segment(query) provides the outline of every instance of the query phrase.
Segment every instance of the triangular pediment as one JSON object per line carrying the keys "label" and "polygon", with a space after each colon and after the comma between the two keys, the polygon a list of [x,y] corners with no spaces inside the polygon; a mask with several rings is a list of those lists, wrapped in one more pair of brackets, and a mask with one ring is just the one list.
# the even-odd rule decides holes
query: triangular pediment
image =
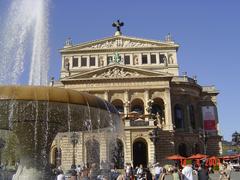
{"label": "triangular pediment", "polygon": [[159,47],[172,48],[177,48],[180,46],[172,42],[164,42],[139,38],[124,36],[114,36],[112,37],[106,38],[99,40],[88,42],[72,46],[68,46],[59,51],[62,52],[72,52],[76,51],[95,50],[99,50],[104,49],[102,50],[111,49],[116,49],[135,48],[155,48]]}
{"label": "triangular pediment", "polygon": [[114,79],[133,78],[138,78],[157,77],[172,77],[172,74],[166,73],[156,72],[140,69],[139,68],[127,67],[123,65],[118,65],[112,65],[100,68],[96,69],[98,70],[93,70],[88,72],[76,74],[66,78],[67,79],[63,79],[63,81],[65,80],[69,81],[70,80],[84,80],[89,79],[93,80],[102,79]]}

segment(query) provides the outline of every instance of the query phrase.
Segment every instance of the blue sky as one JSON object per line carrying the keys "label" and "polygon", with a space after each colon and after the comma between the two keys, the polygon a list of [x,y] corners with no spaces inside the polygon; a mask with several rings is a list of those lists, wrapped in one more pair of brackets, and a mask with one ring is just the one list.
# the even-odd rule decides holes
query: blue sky
{"label": "blue sky", "polygon": [[[53,76],[58,80],[60,69],[60,55],[58,51],[63,45],[67,37],[72,37],[73,43],[79,43],[108,37],[114,35],[114,30],[111,26],[112,22],[118,19],[124,21],[125,25],[122,31],[124,35],[132,36],[150,39],[163,40],[165,35],[170,32],[176,42],[180,44],[180,48],[178,52],[178,60],[180,67],[180,74],[185,71],[191,76],[196,75],[200,85],[215,85],[220,93],[218,96],[218,107],[221,132],[225,139],[231,140],[231,135],[235,130],[240,131],[240,120],[237,114],[238,110],[238,102],[240,102],[240,91],[239,74],[240,61],[239,57],[240,47],[238,43],[240,40],[240,25],[239,21],[240,13],[240,1],[236,0],[228,1],[221,0],[215,1],[203,0],[199,1],[185,0],[179,1],[175,0],[141,0],[117,0],[90,0],[86,1],[74,0],[52,0],[50,4],[50,60],[50,67],[49,76]],[[0,0],[0,23],[9,4],[10,0]]]}

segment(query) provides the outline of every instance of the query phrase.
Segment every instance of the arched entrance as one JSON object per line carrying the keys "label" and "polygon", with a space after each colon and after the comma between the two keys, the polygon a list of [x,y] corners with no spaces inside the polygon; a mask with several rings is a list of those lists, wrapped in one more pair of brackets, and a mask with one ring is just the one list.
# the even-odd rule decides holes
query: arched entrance
{"label": "arched entrance", "polygon": [[86,143],[86,155],[87,165],[90,166],[94,163],[98,164],[99,166],[100,162],[100,146],[98,141],[94,139],[90,139],[92,140],[88,140]]}
{"label": "arched entrance", "polygon": [[111,142],[110,147],[112,152],[111,153],[111,161],[117,169],[123,169],[124,167],[124,148],[122,140],[118,139],[114,140],[116,141]]}
{"label": "arched entrance", "polygon": [[147,167],[148,157],[148,152],[147,143],[144,139],[140,138],[139,138],[135,140],[133,144],[133,163],[134,167],[139,166],[141,164],[144,166],[142,167]]}

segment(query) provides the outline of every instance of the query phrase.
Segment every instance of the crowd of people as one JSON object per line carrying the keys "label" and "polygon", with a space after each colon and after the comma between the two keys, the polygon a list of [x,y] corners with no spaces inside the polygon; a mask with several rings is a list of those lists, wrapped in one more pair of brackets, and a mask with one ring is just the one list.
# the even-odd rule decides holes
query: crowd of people
{"label": "crowd of people", "polygon": [[[198,177],[198,180],[209,180],[209,174],[214,172],[213,171],[212,167],[206,167],[203,162],[200,167],[196,167],[192,164],[188,164],[182,167],[180,166],[176,166],[166,169],[163,167],[161,167],[159,163],[155,163],[150,167],[145,167],[141,164],[134,168],[131,163],[126,163],[124,170],[125,171],[119,170],[115,167],[108,169],[101,169],[97,164],[93,163],[90,167],[85,165],[81,166],[80,165],[76,166],[72,166],[70,170],[64,174],[63,170],[59,167],[52,170],[55,175],[55,180],[166,180],[166,175],[171,176],[173,180],[193,180],[194,175]],[[219,171],[220,175],[219,180],[229,180],[231,173],[231,168],[227,163],[223,163],[220,167]]]}

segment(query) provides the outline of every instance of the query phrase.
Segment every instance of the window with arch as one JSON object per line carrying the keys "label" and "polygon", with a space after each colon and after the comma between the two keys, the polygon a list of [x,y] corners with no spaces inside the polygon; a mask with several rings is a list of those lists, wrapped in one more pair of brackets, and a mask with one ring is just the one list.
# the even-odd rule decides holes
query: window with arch
{"label": "window with arch", "polygon": [[91,166],[91,164],[95,163],[99,164],[100,162],[100,146],[98,141],[94,139],[90,139],[92,140],[88,140],[86,143],[86,158],[88,166]]}
{"label": "window with arch", "polygon": [[124,113],[124,111],[123,102],[119,99],[115,99],[117,100],[113,100],[112,103],[118,111],[120,113]]}
{"label": "window with arch", "polygon": [[176,104],[174,108],[174,115],[175,123],[175,127],[178,129],[184,128],[184,113],[182,107],[178,104]]}
{"label": "window with arch", "polygon": [[161,118],[165,118],[164,115],[165,117],[164,112],[164,103],[162,99],[160,98],[155,98],[154,100],[153,98],[152,110],[152,114],[157,115],[157,113],[159,114]]}
{"label": "window with arch", "polygon": [[53,150],[53,159],[52,157],[53,161],[52,163],[55,167],[59,167],[61,165],[62,155],[61,148],[59,148],[55,147]]}
{"label": "window with arch", "polygon": [[182,143],[180,145],[179,143],[178,150],[178,154],[182,156],[187,157],[187,148],[186,144]]}
{"label": "window with arch", "polygon": [[195,116],[194,106],[191,104],[188,106],[189,110],[189,115],[191,127],[194,129],[196,129]]}
{"label": "window with arch", "polygon": [[139,114],[143,114],[144,112],[144,104],[142,100],[140,99],[134,99],[131,103],[131,112],[137,112]]}

